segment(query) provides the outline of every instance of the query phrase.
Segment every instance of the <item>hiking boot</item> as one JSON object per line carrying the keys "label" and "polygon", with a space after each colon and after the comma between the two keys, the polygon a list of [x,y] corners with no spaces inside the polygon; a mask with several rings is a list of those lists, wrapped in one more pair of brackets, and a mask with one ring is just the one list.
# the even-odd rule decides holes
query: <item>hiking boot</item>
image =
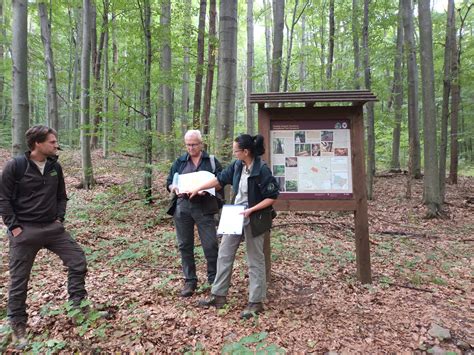
{"label": "hiking boot", "polygon": [[187,282],[184,285],[183,289],[181,290],[180,295],[182,297],[189,297],[193,295],[197,285],[195,284],[197,283]]}
{"label": "hiking boot", "polygon": [[226,296],[222,296],[212,295],[207,299],[199,300],[198,303],[198,307],[205,308],[214,307],[218,309],[220,309],[224,307],[227,303],[226,298]]}
{"label": "hiking boot", "polygon": [[250,302],[246,308],[242,311],[240,317],[244,319],[248,319],[253,317],[254,316],[263,312],[264,310],[263,305],[261,302],[257,303],[254,303]]}
{"label": "hiking boot", "polygon": [[13,331],[13,343],[16,343],[15,348],[18,350],[23,350],[27,347],[28,343],[26,332],[26,323],[22,322],[11,322],[11,327]]}

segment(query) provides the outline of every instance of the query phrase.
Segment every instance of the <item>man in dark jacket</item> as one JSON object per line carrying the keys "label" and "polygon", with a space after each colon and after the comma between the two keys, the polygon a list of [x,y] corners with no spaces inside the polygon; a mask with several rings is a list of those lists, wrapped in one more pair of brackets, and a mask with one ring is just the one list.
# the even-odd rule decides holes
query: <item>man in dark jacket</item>
{"label": "man in dark jacket", "polygon": [[167,181],[167,190],[178,194],[175,210],[173,215],[176,229],[178,247],[181,254],[182,265],[185,281],[184,286],[180,293],[182,297],[188,297],[193,295],[198,283],[194,253],[194,228],[196,224],[207,263],[207,276],[209,284],[213,284],[216,273],[218,249],[216,234],[216,223],[214,217],[219,208],[217,198],[205,192],[189,201],[187,194],[180,195],[177,186],[173,185],[173,178],[175,173],[184,174],[200,171],[207,171],[217,174],[222,170],[221,164],[213,156],[209,156],[203,149],[201,133],[197,130],[189,130],[184,137],[187,153],[179,157],[172,165]]}
{"label": "man in dark jacket", "polygon": [[26,333],[27,314],[26,309],[27,287],[30,274],[36,255],[40,249],[46,248],[59,256],[68,270],[68,287],[69,299],[73,302],[73,306],[78,307],[87,294],[85,288],[85,276],[87,271],[86,258],[81,248],[65,229],[63,225],[66,209],[67,198],[63,172],[56,155],[58,148],[57,131],[45,126],[38,125],[30,128],[26,133],[26,138],[30,151],[6,163],[0,179],[0,211],[3,221],[8,228],[7,232],[9,240],[9,260],[10,282],[7,313],[18,349],[27,346]]}

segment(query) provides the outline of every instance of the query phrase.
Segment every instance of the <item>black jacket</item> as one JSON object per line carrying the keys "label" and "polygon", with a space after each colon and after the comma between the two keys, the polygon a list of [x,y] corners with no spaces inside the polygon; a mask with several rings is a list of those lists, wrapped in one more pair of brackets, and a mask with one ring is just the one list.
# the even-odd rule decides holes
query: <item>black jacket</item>
{"label": "black jacket", "polygon": [[[194,197],[191,201],[193,203],[201,203],[201,208],[204,214],[214,214],[218,212],[219,208],[217,198],[207,194],[203,196],[198,196]],[[173,177],[175,173],[181,174],[190,158],[189,154],[185,153],[176,159],[171,168],[167,179],[166,186],[167,190],[170,191],[169,188],[173,181]],[[215,157],[215,171],[213,172],[212,166],[211,162],[210,157],[207,152],[203,151],[201,157],[201,161],[196,171],[207,171],[211,172],[215,174],[219,173],[223,169],[220,163]]]}
{"label": "black jacket", "polygon": [[11,160],[6,163],[0,178],[0,213],[4,222],[8,227],[11,230],[19,226],[24,222],[48,223],[57,220],[63,221],[66,211],[67,197],[63,173],[61,166],[57,161],[58,157],[48,157],[43,176],[35,163],[29,159],[29,152],[24,154],[28,160],[27,168],[24,174],[18,182],[15,181],[15,173],[16,165],[15,160]]}
{"label": "black jacket", "polygon": [[[248,178],[248,202],[250,208],[267,198],[276,199],[279,194],[279,185],[266,164],[260,157],[255,157],[252,169]],[[220,184],[223,187],[228,184],[232,184],[234,197],[237,195],[241,176],[243,168],[243,162],[237,159],[221,172],[217,177]],[[273,210],[271,206],[267,208],[255,212],[250,215],[250,222],[253,236],[256,237],[267,231],[271,228]]]}

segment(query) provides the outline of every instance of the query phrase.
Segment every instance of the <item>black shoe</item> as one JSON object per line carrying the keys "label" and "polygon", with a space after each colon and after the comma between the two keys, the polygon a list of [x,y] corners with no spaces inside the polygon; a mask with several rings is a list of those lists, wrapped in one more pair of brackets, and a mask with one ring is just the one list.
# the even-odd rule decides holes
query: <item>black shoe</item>
{"label": "black shoe", "polygon": [[262,313],[264,310],[263,305],[261,302],[257,303],[254,303],[250,302],[246,308],[242,311],[240,317],[244,319],[249,319],[258,314]]}
{"label": "black shoe", "polygon": [[11,322],[11,327],[13,331],[13,341],[15,344],[15,348],[18,350],[23,350],[28,346],[28,342],[26,332],[26,323],[24,322]]}
{"label": "black shoe", "polygon": [[218,309],[220,309],[224,307],[227,303],[226,296],[222,296],[212,295],[207,299],[199,300],[198,303],[198,307],[205,308],[214,307]]}
{"label": "black shoe", "polygon": [[183,289],[181,290],[180,295],[182,297],[189,297],[193,295],[197,285],[195,284],[197,283],[186,282],[184,285]]}

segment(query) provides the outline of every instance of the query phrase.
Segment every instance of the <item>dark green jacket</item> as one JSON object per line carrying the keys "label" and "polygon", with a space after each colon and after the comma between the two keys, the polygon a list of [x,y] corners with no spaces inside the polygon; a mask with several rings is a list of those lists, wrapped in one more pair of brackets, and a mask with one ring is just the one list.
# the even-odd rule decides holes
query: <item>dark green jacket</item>
{"label": "dark green jacket", "polygon": [[[249,208],[254,206],[266,198],[275,199],[279,196],[279,186],[271,171],[264,161],[259,157],[255,157],[252,169],[248,178],[248,200]],[[236,196],[238,191],[241,176],[244,164],[241,160],[236,160],[216,176],[222,188],[228,184],[232,184],[234,196]],[[253,236],[258,236],[267,231],[271,228],[272,220],[272,216],[274,213],[272,206],[255,212],[250,215],[250,222]]]}

